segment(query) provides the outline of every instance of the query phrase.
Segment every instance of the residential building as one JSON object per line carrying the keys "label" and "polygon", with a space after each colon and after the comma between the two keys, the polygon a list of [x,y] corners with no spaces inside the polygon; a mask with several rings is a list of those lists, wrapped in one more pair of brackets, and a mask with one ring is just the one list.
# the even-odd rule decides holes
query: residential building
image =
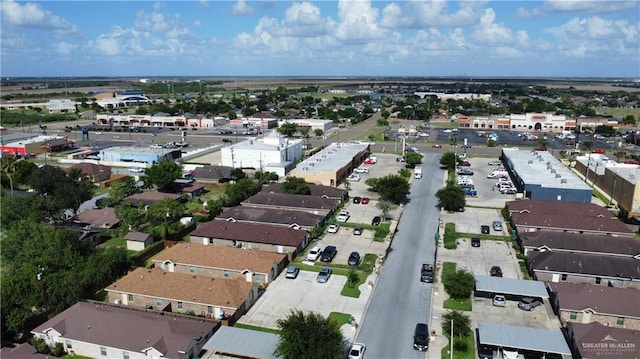
{"label": "residential building", "polygon": [[[320,185],[309,184],[310,195],[313,196],[320,197],[342,201],[348,198],[348,191],[335,187]],[[282,193],[282,182],[274,182],[263,188],[262,192],[277,193]]]}
{"label": "residential building", "polygon": [[308,195],[273,193],[261,191],[245,200],[240,204],[244,207],[252,207],[278,209],[301,211],[306,211],[309,213],[320,215],[326,215],[335,210],[342,201]]}
{"label": "residential building", "polygon": [[228,319],[233,322],[250,308],[258,297],[258,287],[256,283],[248,282],[243,278],[231,279],[217,278],[165,271],[159,268],[137,268],[126,275],[105,289],[110,303],[142,309],[152,309],[164,312],[173,312],[187,314],[216,319]]}
{"label": "residential building", "polygon": [[613,327],[640,330],[640,290],[635,288],[620,288],[605,286],[595,286],[588,284],[577,284],[565,282],[549,283],[549,288],[552,294],[552,303],[558,312],[561,322],[565,327],[569,323],[579,323],[586,324],[596,322],[609,327]]}
{"label": "residential building", "polygon": [[640,259],[640,239],[630,236],[612,236],[593,234],[575,233],[552,231],[537,231],[535,232],[518,232],[518,241],[526,256],[535,251],[569,252],[576,253],[606,255],[605,256],[631,258]]}
{"label": "residential building", "polygon": [[631,258],[604,256],[597,254],[589,254],[546,251],[547,252],[530,252],[527,261],[527,266],[532,276],[537,280],[556,283],[556,282],[585,283],[602,286],[610,286],[622,288],[640,288],[640,274],[638,270],[638,259]]}
{"label": "residential building", "polygon": [[134,231],[129,231],[125,236],[127,250],[137,251],[141,251],[143,250],[154,242],[154,237],[150,234]]}
{"label": "residential building", "polygon": [[224,209],[222,213],[218,215],[215,219],[231,222],[241,222],[261,224],[266,224],[283,226],[289,228],[309,230],[324,225],[326,219],[329,214],[315,214],[300,210],[293,210],[270,208],[264,208],[244,206],[237,206]]}
{"label": "residential building", "polygon": [[562,201],[590,203],[592,195],[592,189],[550,153],[546,151],[527,151],[507,148],[502,150],[502,159],[515,184],[519,191],[524,193],[524,197],[537,200]]}
{"label": "residential building", "polygon": [[232,279],[242,279],[265,286],[272,282],[285,267],[288,262],[287,256],[283,254],[252,249],[203,245],[204,244],[178,242],[163,251],[152,259],[156,266],[166,271],[179,273],[183,273],[217,278]]}
{"label": "residential building", "polygon": [[623,329],[615,327],[609,327],[595,322],[587,324],[572,323],[568,330],[569,339],[577,355],[582,359],[623,358],[640,358],[640,330]]}
{"label": "residential building", "polygon": [[299,163],[290,173],[290,175],[303,178],[310,183],[328,186],[337,186],[345,180],[349,174],[357,167],[370,155],[370,148],[369,144],[341,143],[332,143],[312,156]]}
{"label": "residential building", "polygon": [[199,167],[195,168],[194,173],[194,181],[202,183],[222,183],[227,182],[231,180],[231,172],[233,169],[233,167],[226,166],[206,165],[207,166]]}
{"label": "residential building", "polygon": [[280,226],[237,222],[238,223],[216,220],[214,220],[203,224],[189,234],[192,243],[198,243],[206,245],[210,245],[263,250],[273,252],[290,254],[292,257],[304,249],[310,240],[309,234],[306,230],[288,228]]}
{"label": "residential building", "polygon": [[634,234],[628,227],[605,208],[591,203],[584,203],[527,199],[507,202],[507,209],[510,213],[512,226],[518,233],[544,231],[568,232],[590,234],[617,236],[634,236]]}
{"label": "residential building", "polygon": [[86,209],[76,216],[74,222],[95,228],[105,228],[109,229],[117,227],[119,224],[119,220],[116,215],[114,207],[107,207],[99,209]]}
{"label": "residential building", "polygon": [[291,140],[279,134],[275,131],[271,131],[262,138],[253,138],[221,148],[221,153],[222,165],[237,168],[251,168],[268,172],[274,172],[281,176],[285,176],[293,167],[294,163],[302,158],[303,150],[301,140]]}
{"label": "residential building", "polygon": [[169,314],[163,315],[113,306],[102,303],[79,302],[36,328],[32,332],[36,338],[45,340],[48,345],[53,346],[57,343],[62,343],[67,353],[90,358],[110,358],[143,359],[151,358],[166,359],[189,359],[198,355],[204,345],[221,324],[217,322],[193,318],[174,316]]}
{"label": "residential building", "polygon": [[110,166],[103,165],[99,164],[89,163],[79,163],[71,167],[73,168],[77,168],[81,170],[84,176],[92,182],[96,183],[109,180],[111,176],[112,171]]}
{"label": "residential building", "polygon": [[140,205],[140,204],[149,206],[157,202],[167,199],[178,200],[182,200],[183,196],[179,194],[170,193],[166,193],[151,191],[134,194],[124,198],[121,203],[136,206]]}

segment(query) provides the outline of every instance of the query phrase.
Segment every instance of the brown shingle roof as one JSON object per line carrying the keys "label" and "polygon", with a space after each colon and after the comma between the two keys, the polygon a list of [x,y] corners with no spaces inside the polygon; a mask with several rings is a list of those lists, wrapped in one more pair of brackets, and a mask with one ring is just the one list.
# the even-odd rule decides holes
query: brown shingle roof
{"label": "brown shingle roof", "polygon": [[595,204],[558,201],[530,200],[528,199],[508,202],[507,207],[512,216],[512,221],[516,227],[521,226],[534,227],[544,229],[546,228],[560,230],[579,231],[596,231],[606,233],[625,235],[633,235],[633,232],[606,209]]}
{"label": "brown shingle roof", "polygon": [[[312,196],[322,197],[323,196],[334,199],[344,199],[347,195],[347,191],[339,188],[329,186],[309,184],[310,194]],[[282,183],[277,182],[270,184],[261,191],[263,192],[282,193]]]}
{"label": "brown shingle roof", "polygon": [[230,222],[214,220],[200,226],[189,234],[192,236],[230,240],[236,240],[257,243],[262,243],[295,247],[300,246],[305,240],[307,235],[307,231],[288,228],[280,226],[237,222]]}
{"label": "brown shingle roof", "polygon": [[126,234],[124,238],[127,240],[139,242],[144,242],[150,238],[152,236],[149,234],[135,231],[131,231]]}
{"label": "brown shingle roof", "polygon": [[523,246],[537,248],[545,246],[551,249],[556,249],[569,251],[606,253],[627,256],[633,256],[640,255],[640,240],[634,237],[618,236],[607,236],[591,234],[571,233],[548,231],[539,231],[535,232],[523,232],[519,234]]}
{"label": "brown shingle roof", "polygon": [[302,208],[314,210],[333,211],[339,201],[314,196],[304,195],[286,194],[276,193],[260,192],[242,202],[242,205],[255,205],[276,206],[292,208]]}
{"label": "brown shingle roof", "polygon": [[163,262],[167,260],[176,263],[187,265],[191,265],[208,268],[214,268],[236,270],[240,271],[246,269],[254,273],[269,273],[275,263],[280,263],[286,258],[286,254],[280,254],[273,252],[269,252],[252,249],[243,249],[230,247],[212,246],[193,243],[177,243],[176,245],[163,251],[153,258],[153,262]]}
{"label": "brown shingle roof", "polygon": [[606,326],[596,322],[586,324],[572,323],[572,331],[576,346],[584,358],[637,358],[640,354],[640,347],[639,342],[640,334],[639,330],[626,329]]}
{"label": "brown shingle roof", "polygon": [[215,218],[217,219],[224,220],[232,218],[238,221],[243,221],[279,224],[288,226],[293,224],[297,224],[304,227],[314,227],[318,225],[324,220],[325,216],[302,211],[277,209],[241,206],[237,206],[226,209]]}
{"label": "brown shingle roof", "polygon": [[[179,351],[186,351],[190,346],[192,339],[213,331],[219,324],[215,322],[198,320],[144,312],[104,305],[82,302],[78,302],[55,317],[34,329],[32,333],[41,333],[51,328],[63,333],[63,337],[83,342],[139,353],[143,350],[152,346],[162,352],[164,357],[177,358]],[[163,345],[154,345],[161,342]]]}
{"label": "brown shingle roof", "polygon": [[231,172],[233,169],[232,167],[222,166],[212,166],[206,165],[208,166],[199,167],[195,169],[194,176],[195,180],[202,179],[214,180],[227,179],[231,179]]}
{"label": "brown shingle roof", "polygon": [[94,226],[111,228],[116,226],[120,223],[115,213],[115,209],[111,207],[106,207],[101,209],[89,209],[85,210],[79,214],[76,218],[76,222],[94,225]]}
{"label": "brown shingle roof", "polygon": [[183,273],[167,272],[157,268],[153,269],[137,268],[104,290],[109,291],[127,293],[154,298],[161,298],[204,305],[212,305],[235,309],[239,307],[245,302],[253,284],[243,279],[225,279],[191,275]]}
{"label": "brown shingle roof", "polygon": [[123,199],[122,203],[128,203],[136,205],[139,203],[141,203],[149,205],[167,198],[177,200],[183,197],[179,194],[157,192],[153,191],[148,192],[144,192],[135,194],[127,197]]}
{"label": "brown shingle roof", "polygon": [[640,290],[633,288],[621,288],[584,284],[580,284],[560,282],[561,283],[548,283],[552,290],[557,293],[560,308],[564,310],[575,311],[582,311],[590,309],[597,313],[607,315],[615,316],[634,317],[640,319]]}
{"label": "brown shingle roof", "polygon": [[99,164],[89,163],[79,163],[73,166],[74,168],[78,168],[86,175],[92,177],[100,175],[105,172],[110,174],[112,170],[110,166],[103,165]]}
{"label": "brown shingle roof", "polygon": [[637,259],[621,257],[604,256],[595,254],[586,254],[563,252],[551,252],[553,251],[540,252],[534,251],[529,254],[528,261],[532,269],[537,270],[554,272],[583,274],[593,276],[616,278],[623,280],[633,279],[640,280],[640,269]]}

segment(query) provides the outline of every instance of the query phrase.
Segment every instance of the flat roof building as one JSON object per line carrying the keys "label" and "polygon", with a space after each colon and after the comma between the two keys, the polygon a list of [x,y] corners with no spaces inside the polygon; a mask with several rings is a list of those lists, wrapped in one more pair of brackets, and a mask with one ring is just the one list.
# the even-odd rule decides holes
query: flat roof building
{"label": "flat roof building", "polygon": [[506,148],[502,150],[502,158],[514,181],[519,191],[524,192],[524,197],[531,199],[591,203],[592,189],[550,153],[546,151],[531,151]]}
{"label": "flat roof building", "polygon": [[338,186],[351,173],[353,169],[359,166],[370,153],[370,148],[369,144],[342,143],[333,143],[328,146],[314,155],[303,161],[298,164],[295,169],[290,172],[290,175],[303,178],[310,183],[328,186]]}
{"label": "flat roof building", "polygon": [[279,134],[275,131],[272,131],[263,138],[254,138],[222,148],[221,153],[222,165],[237,168],[251,168],[268,172],[274,172],[281,176],[285,176],[287,172],[293,168],[294,163],[302,158],[303,151],[302,144],[302,140],[291,140]]}

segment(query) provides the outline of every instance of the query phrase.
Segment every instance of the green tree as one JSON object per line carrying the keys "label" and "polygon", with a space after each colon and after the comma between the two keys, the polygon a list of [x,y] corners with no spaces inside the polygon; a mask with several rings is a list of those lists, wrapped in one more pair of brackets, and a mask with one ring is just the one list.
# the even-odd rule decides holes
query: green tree
{"label": "green tree", "polygon": [[292,123],[287,122],[278,127],[277,131],[282,134],[288,137],[292,137],[297,131],[297,125],[294,123]]}
{"label": "green tree", "polygon": [[395,207],[393,204],[387,201],[381,200],[376,205],[376,206],[382,213],[384,218],[387,219],[390,212],[390,211],[394,209]]}
{"label": "green tree", "polygon": [[257,181],[253,179],[245,178],[240,180],[234,184],[228,183],[225,187],[224,192],[223,199],[225,206],[235,206],[239,204],[246,199],[260,191],[262,185]]}
{"label": "green tree", "polygon": [[455,153],[450,151],[444,152],[440,159],[440,164],[445,167],[447,168],[445,169],[451,170],[455,169],[456,164],[457,160],[457,157]]}
{"label": "green tree", "polygon": [[323,136],[324,132],[322,129],[316,129],[315,128],[314,133],[316,137],[320,137]]}
{"label": "green tree", "polygon": [[466,299],[470,298],[472,292],[475,286],[475,279],[474,275],[470,272],[462,269],[460,269],[455,272],[448,275],[443,280],[443,284],[445,289],[450,297],[457,299]]}
{"label": "green tree", "polygon": [[354,269],[352,268],[348,273],[348,282],[350,287],[354,287],[355,285],[360,279],[358,272]]}
{"label": "green tree", "polygon": [[365,183],[373,188],[379,194],[382,199],[397,204],[404,202],[406,196],[409,192],[410,186],[406,178],[405,178],[400,175],[391,174],[380,178],[371,178],[366,180]]}
{"label": "green tree", "polygon": [[235,168],[231,170],[230,175],[231,179],[235,181],[237,181],[239,180],[247,177],[243,170],[240,168]]}
{"label": "green tree", "polygon": [[[468,316],[461,312],[456,310],[452,310],[454,311],[449,311],[443,315],[442,328],[444,333],[451,333],[451,325],[453,321],[453,337],[466,337],[472,333],[471,328],[471,322]],[[455,338],[450,338],[451,341]]]}
{"label": "green tree", "polygon": [[422,163],[423,155],[417,152],[409,151],[408,150],[405,154],[404,159],[406,164],[412,166]]}
{"label": "green tree", "polygon": [[120,180],[114,181],[112,185],[109,189],[109,197],[114,205],[118,203],[128,196],[135,194],[139,192],[139,188],[136,186],[136,182],[134,178],[130,176],[126,176]]}
{"label": "green tree", "polygon": [[145,169],[145,174],[141,178],[147,187],[155,186],[159,189],[163,189],[169,186],[177,179],[181,178],[183,173],[182,166],[172,161],[164,160],[156,164],[155,164],[150,167]]}
{"label": "green tree", "polygon": [[294,194],[309,195],[311,194],[309,185],[304,178],[292,176],[288,176],[282,184],[281,189],[283,193],[290,194]]}
{"label": "green tree", "polygon": [[444,207],[445,210],[449,211],[453,211],[463,207],[466,205],[465,193],[463,189],[454,183],[449,182],[446,187],[441,189],[436,192],[436,196],[439,200],[439,206]]}
{"label": "green tree", "polygon": [[14,186],[14,175],[16,171],[17,163],[18,161],[15,156],[3,156],[0,160],[2,171],[9,179],[10,187],[11,194],[13,194]]}
{"label": "green tree", "polygon": [[337,358],[342,354],[344,345],[344,340],[338,324],[318,314],[313,312],[306,314],[299,310],[292,310],[288,316],[283,319],[277,320],[276,324],[280,331],[279,336],[279,341],[273,354],[284,359],[296,359],[300,358],[309,359],[322,359]]}

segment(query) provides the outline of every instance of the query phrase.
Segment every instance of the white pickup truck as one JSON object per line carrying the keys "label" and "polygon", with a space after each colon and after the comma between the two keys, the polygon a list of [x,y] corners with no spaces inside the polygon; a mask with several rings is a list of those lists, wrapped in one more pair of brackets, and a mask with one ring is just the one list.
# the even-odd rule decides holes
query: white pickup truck
{"label": "white pickup truck", "polygon": [[415,167],[414,172],[414,177],[415,179],[419,179],[422,178],[422,167]]}

